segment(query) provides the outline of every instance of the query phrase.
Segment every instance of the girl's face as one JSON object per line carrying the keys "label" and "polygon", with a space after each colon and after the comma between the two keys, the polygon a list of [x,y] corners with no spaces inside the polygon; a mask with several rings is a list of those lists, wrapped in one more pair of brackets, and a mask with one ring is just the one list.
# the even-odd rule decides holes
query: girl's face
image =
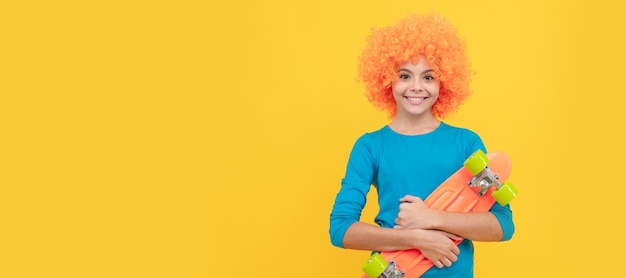
{"label": "girl's face", "polygon": [[397,104],[397,113],[396,117],[432,115],[431,108],[436,101],[439,95],[440,81],[434,77],[434,72],[424,57],[420,57],[418,63],[414,64],[410,61],[404,64],[400,65],[398,72],[398,79],[392,86],[392,90],[394,98]]}

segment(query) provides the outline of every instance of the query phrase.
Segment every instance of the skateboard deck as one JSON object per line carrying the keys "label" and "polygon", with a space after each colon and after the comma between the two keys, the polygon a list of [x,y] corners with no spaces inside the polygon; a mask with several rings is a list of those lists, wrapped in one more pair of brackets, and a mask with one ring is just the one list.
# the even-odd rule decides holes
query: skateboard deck
{"label": "skateboard deck", "polygon": [[[511,161],[505,153],[497,152],[485,154],[479,150],[473,154],[465,161],[464,166],[455,172],[423,201],[429,208],[453,212],[475,212],[488,211],[496,201],[502,205],[506,204],[517,195],[517,189],[507,181],[511,170]],[[399,277],[416,278],[420,276],[433,266],[432,262],[423,256],[419,250],[414,249],[376,253],[364,264],[363,269],[365,273],[362,277],[366,278],[385,277],[383,278]],[[459,244],[462,240],[456,240],[455,244]]]}

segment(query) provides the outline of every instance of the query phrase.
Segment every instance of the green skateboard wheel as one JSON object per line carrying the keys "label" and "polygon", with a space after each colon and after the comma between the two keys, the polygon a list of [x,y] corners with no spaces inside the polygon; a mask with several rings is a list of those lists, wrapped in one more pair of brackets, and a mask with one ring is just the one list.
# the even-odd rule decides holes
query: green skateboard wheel
{"label": "green skateboard wheel", "polygon": [[374,278],[378,277],[384,272],[388,265],[388,263],[382,257],[379,253],[374,253],[362,267],[362,269],[370,278]]}
{"label": "green skateboard wheel", "polygon": [[489,160],[483,151],[479,149],[475,152],[469,157],[465,160],[464,165],[471,173],[473,175],[475,175],[479,173],[486,168],[489,162]]}
{"label": "green skateboard wheel", "polygon": [[493,191],[492,195],[497,202],[501,205],[503,206],[509,203],[518,193],[518,189],[509,182],[507,181],[502,184],[501,187],[494,191]]}

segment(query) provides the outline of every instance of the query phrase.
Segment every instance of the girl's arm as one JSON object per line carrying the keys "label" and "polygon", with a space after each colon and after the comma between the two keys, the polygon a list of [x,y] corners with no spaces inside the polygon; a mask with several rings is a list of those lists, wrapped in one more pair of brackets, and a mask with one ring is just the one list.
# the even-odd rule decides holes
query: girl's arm
{"label": "girl's arm", "polygon": [[350,249],[367,250],[389,251],[409,249],[419,249],[425,257],[432,261],[438,267],[449,266],[457,260],[457,255],[461,252],[453,240],[460,240],[461,238],[455,235],[441,231],[417,229],[397,229],[383,228],[362,222],[354,222],[348,229],[345,234],[343,241],[343,246]]}
{"label": "girl's arm", "polygon": [[431,209],[426,206],[420,198],[413,196],[406,196],[401,199],[400,211],[396,220],[396,228],[401,229],[432,229],[445,231],[471,240],[482,241],[500,241],[505,238],[502,226],[498,218],[491,212],[475,212],[465,213],[449,212]]}

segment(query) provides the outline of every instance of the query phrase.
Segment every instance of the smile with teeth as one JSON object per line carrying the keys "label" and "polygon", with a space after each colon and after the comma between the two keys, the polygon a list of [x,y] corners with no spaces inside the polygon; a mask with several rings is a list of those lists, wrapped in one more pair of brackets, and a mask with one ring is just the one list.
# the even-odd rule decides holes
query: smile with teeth
{"label": "smile with teeth", "polygon": [[404,98],[408,100],[409,103],[414,104],[419,104],[423,102],[428,98],[426,97],[409,97],[405,96]]}

